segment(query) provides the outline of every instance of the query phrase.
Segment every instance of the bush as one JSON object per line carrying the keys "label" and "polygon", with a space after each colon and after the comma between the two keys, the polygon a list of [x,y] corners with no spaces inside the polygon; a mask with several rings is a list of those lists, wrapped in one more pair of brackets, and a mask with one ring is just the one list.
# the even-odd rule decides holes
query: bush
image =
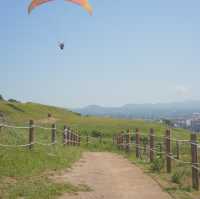
{"label": "bush", "polygon": [[165,124],[170,127],[174,126],[173,125],[173,122],[172,121],[167,119],[163,119],[164,124]]}
{"label": "bush", "polygon": [[145,145],[149,144],[148,143],[148,137],[142,137],[141,140],[141,142]]}
{"label": "bush", "polygon": [[74,114],[78,116],[82,116],[81,113],[74,112]]}
{"label": "bush", "polygon": [[9,99],[8,102],[15,103],[19,103],[21,102],[14,99]]}
{"label": "bush", "polygon": [[152,162],[150,167],[153,172],[160,172],[164,167],[164,159],[159,157],[156,157],[154,161]]}
{"label": "bush", "polygon": [[94,130],[93,130],[91,134],[92,137],[98,137],[102,136],[102,133],[98,131]]}
{"label": "bush", "polygon": [[0,100],[4,100],[3,96],[0,94]]}
{"label": "bush", "polygon": [[177,169],[179,170],[175,170],[172,175],[171,178],[172,182],[173,182],[177,184],[181,184],[182,181],[186,173],[185,172],[183,169]]}

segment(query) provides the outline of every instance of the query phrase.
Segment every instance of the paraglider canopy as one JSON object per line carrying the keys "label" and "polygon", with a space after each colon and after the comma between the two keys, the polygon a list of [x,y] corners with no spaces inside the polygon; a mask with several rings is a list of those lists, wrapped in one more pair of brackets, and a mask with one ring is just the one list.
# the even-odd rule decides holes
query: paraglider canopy
{"label": "paraglider canopy", "polygon": [[[66,2],[70,2],[78,5],[82,7],[91,15],[92,15],[92,8],[88,1],[89,0],[65,0]],[[30,14],[32,10],[41,5],[49,2],[53,1],[55,0],[32,0],[28,8],[28,13]]]}

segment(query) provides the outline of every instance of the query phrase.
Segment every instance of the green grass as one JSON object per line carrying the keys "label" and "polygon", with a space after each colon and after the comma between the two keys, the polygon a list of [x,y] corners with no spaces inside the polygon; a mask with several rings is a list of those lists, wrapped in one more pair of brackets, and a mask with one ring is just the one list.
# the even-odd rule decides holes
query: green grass
{"label": "green grass", "polygon": [[[172,170],[171,174],[167,174],[166,169],[166,162],[160,167],[159,168],[160,164],[161,163],[156,161],[160,161],[163,162],[162,160],[166,160],[163,156],[161,160],[159,154],[157,157],[157,160],[153,163],[149,163],[149,159],[147,159],[145,155],[142,155],[141,159],[137,159],[135,154],[135,152],[136,154],[134,146],[129,154],[124,151],[117,151],[117,153],[121,154],[131,162],[142,168],[144,172],[148,175],[149,175],[160,185],[163,190],[169,193],[172,197],[172,198],[179,199],[198,199],[200,192],[193,189],[192,190],[191,173],[191,165],[186,165],[178,162],[172,161]],[[157,164],[153,164],[157,162]],[[184,159],[187,160],[189,159]],[[153,165],[153,170],[152,168]]]}
{"label": "green grass", "polygon": [[14,199],[18,198],[35,199],[52,199],[56,197],[61,195],[66,192],[73,194],[75,194],[79,192],[80,191],[89,191],[91,190],[86,187],[82,186],[76,186],[72,185],[69,183],[55,183],[48,179],[47,177],[43,176],[39,176],[35,177],[25,177],[21,178],[9,179],[2,181],[0,185],[1,191],[1,197],[4,199]]}
{"label": "green grass", "polygon": [[[70,111],[66,109],[32,103],[11,103],[0,101],[0,112],[4,114],[5,122],[23,126],[28,126],[29,120],[33,119],[35,124],[43,126],[50,127],[52,123],[56,123],[58,129],[62,130],[64,125],[68,125],[74,129],[78,129],[81,135],[92,134],[93,131],[98,131],[102,133],[104,138],[111,140],[103,140],[101,144],[98,139],[88,145],[85,143],[81,144],[81,147],[71,147],[62,145],[62,131],[57,132],[57,139],[58,145],[49,147],[36,145],[34,147],[31,151],[26,148],[24,149],[9,149],[0,147],[0,199],[17,199],[21,198],[30,199],[53,199],[65,192],[76,193],[79,191],[91,191],[87,186],[79,186],[77,187],[69,183],[65,184],[58,184],[49,179],[49,175],[70,167],[76,161],[80,159],[82,152],[87,151],[108,151],[122,154],[132,161],[144,166],[146,168],[150,168],[150,167],[145,158],[139,161],[135,159],[134,153],[128,155],[123,152],[120,152],[116,147],[112,145],[112,136],[124,130],[130,129],[134,132],[136,128],[140,128],[141,133],[148,134],[150,128],[154,128],[156,135],[163,136],[167,126],[158,123],[139,120],[128,120],[107,118],[95,117],[85,117]],[[0,134],[0,144],[7,144],[16,145],[28,143],[28,129],[10,129],[2,128]],[[35,142],[49,143],[51,140],[51,131],[46,131],[41,129],[35,128]],[[180,129],[174,129],[172,135],[174,138],[185,139],[189,139],[189,135],[187,131]],[[180,155],[184,156],[189,150],[186,146],[184,152]],[[48,119],[47,114],[52,113],[52,119]],[[185,158],[187,161],[187,155]]]}
{"label": "green grass", "polygon": [[76,148],[68,147],[67,149],[62,146],[58,147],[52,148],[37,147],[31,151],[27,149],[21,150],[6,150],[0,149],[0,161],[1,159],[0,168],[0,172],[1,176],[0,181],[0,198],[7,199],[14,199],[19,197],[23,197],[29,199],[38,199],[36,198],[45,199],[52,199],[61,194],[65,192],[71,192],[75,193],[81,190],[81,188],[74,186],[70,184],[59,184],[54,182],[48,178],[51,172],[55,173],[60,170],[70,167],[73,163],[79,159],[83,150],[80,148]]}
{"label": "green grass", "polygon": [[0,152],[0,160],[1,158],[0,169],[1,177],[10,177],[29,176],[33,176],[41,173],[48,170],[52,170],[54,171],[65,168],[69,167],[76,161],[81,157],[81,152],[82,154],[83,149],[79,148],[68,147],[66,148],[62,146],[58,147],[37,147],[31,151],[27,149],[14,149],[16,150],[10,149],[11,150],[1,149]]}
{"label": "green grass", "polygon": [[[163,135],[167,127],[162,124],[154,122],[149,122],[141,120],[130,120],[120,119],[106,118],[90,116],[86,117],[79,114],[74,113],[66,109],[49,106],[33,103],[12,103],[4,102],[0,101],[0,112],[3,112],[7,121],[21,125],[24,124],[28,125],[29,120],[32,119],[34,120],[36,124],[49,125],[51,124],[51,121],[47,124],[42,121],[47,120],[47,114],[50,113],[52,114],[52,117],[56,119],[56,123],[60,125],[57,126],[62,129],[64,124],[68,125],[75,129],[77,129],[83,134],[87,133],[91,134],[93,130],[102,132],[105,137],[110,137],[114,134],[121,132],[123,130],[132,129],[134,132],[136,128],[140,128],[141,133],[148,133],[150,128],[154,128],[156,135]],[[173,137],[180,138],[188,138],[188,132],[184,130],[180,129],[174,129],[173,133]]]}

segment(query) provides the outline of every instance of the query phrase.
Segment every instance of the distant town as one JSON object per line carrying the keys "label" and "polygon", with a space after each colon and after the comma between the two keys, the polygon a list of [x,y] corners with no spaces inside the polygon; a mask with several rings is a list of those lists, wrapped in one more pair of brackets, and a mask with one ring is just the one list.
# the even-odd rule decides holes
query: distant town
{"label": "distant town", "polygon": [[[181,128],[188,129],[194,132],[200,132],[200,112],[196,112],[194,113],[190,116],[180,117],[176,119],[172,119],[168,120],[169,125],[175,128]],[[165,119],[164,119],[159,121],[162,123],[166,121]]]}

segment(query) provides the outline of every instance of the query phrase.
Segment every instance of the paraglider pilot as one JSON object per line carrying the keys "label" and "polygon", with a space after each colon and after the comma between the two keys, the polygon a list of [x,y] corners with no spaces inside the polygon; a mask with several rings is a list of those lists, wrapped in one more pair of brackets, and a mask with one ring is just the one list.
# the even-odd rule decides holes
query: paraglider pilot
{"label": "paraglider pilot", "polygon": [[63,43],[59,43],[59,46],[62,51],[64,48],[64,43],[62,42]]}

